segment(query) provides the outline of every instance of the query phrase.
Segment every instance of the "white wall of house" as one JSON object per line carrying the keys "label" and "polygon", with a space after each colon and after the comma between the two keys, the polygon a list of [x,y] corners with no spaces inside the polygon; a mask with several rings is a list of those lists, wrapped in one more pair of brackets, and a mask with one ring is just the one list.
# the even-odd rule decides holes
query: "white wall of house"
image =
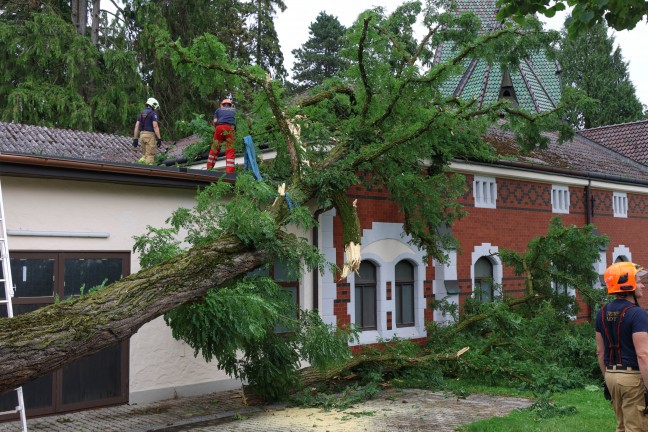
{"label": "white wall of house", "polygon": [[[113,184],[97,182],[10,177],[2,176],[2,185],[7,229],[12,232],[43,231],[48,234],[35,236],[8,235],[10,251],[132,251],[133,236],[145,233],[147,224],[159,228],[177,207],[193,207],[195,191],[190,189]],[[231,388],[240,385],[216,368],[215,364],[208,364],[201,357],[195,358],[190,347],[172,338],[171,333],[161,317],[146,324],[130,339],[130,369],[129,398],[131,403],[150,401]],[[63,233],[108,233],[108,238],[61,237],[53,235]],[[138,256],[131,254],[131,274],[139,270]]]}

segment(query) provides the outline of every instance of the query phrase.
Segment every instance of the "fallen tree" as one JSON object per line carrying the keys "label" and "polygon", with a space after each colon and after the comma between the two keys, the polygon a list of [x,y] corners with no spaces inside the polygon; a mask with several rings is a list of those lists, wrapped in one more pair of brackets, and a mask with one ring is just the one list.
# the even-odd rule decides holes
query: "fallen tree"
{"label": "fallen tree", "polygon": [[[214,36],[202,35],[188,48],[171,41],[163,30],[157,31],[159,56],[168,56],[179,71],[192,77],[197,87],[206,87],[216,80],[226,80],[243,95],[255,95],[249,103],[255,114],[248,126],[242,125],[237,134],[264,135],[278,156],[263,169],[270,182],[254,185],[248,176],[239,176],[235,186],[227,189],[228,199],[210,217],[200,219],[200,237],[193,232],[193,249],[136,273],[95,293],[0,322],[0,391],[9,390],[132,335],[145,323],[182,305],[201,306],[210,292],[219,292],[264,263],[283,259],[294,268],[301,267],[304,253],[311,268],[323,268],[322,257],[317,250],[308,250],[302,240],[286,234],[286,224],[309,228],[315,224],[311,211],[335,207],[341,217],[345,245],[360,244],[359,218],[346,193],[351,185],[380,181],[403,210],[405,231],[431,256],[442,261],[449,239],[436,230],[449,225],[463,214],[456,200],[466,184],[462,177],[448,174],[444,169],[452,158],[488,159],[492,153],[482,137],[495,120],[506,114],[511,120],[509,125],[528,149],[546,144],[543,130],[560,130],[562,139],[571,131],[560,121],[557,111],[534,115],[520,111],[505,100],[479,106],[475,100],[462,101],[439,91],[444,81],[458,73],[464,60],[477,56],[503,63],[549,45],[558,35],[542,32],[539,23],[528,23],[526,28],[513,26],[482,35],[478,19],[472,14],[458,16],[442,11],[446,2],[437,1],[423,8],[419,2],[405,3],[388,17],[380,9],[362,14],[347,35],[352,48],[346,51],[351,67],[339,78],[326,83],[300,104],[286,105],[279,83],[271,81],[259,67],[235,68]],[[269,358],[267,350],[277,350],[273,324],[253,336],[226,346],[228,357],[218,367],[254,382],[255,363]],[[217,357],[222,347],[209,348],[237,335],[214,334],[207,341],[185,335],[210,330],[198,327],[181,336],[208,360]],[[422,69],[417,63],[431,61],[440,42],[458,44],[450,60]],[[424,14],[428,33],[417,43],[410,28],[418,14]],[[296,209],[274,195],[277,186],[283,183]],[[230,353],[243,349],[248,369],[242,372]],[[301,139],[294,136],[288,120],[300,114]],[[294,354],[283,352],[275,363],[299,364]],[[186,309],[167,320],[183,321],[181,315],[196,311]],[[172,222],[176,228],[183,225],[180,211]],[[315,352],[317,344],[311,342],[310,350]]]}

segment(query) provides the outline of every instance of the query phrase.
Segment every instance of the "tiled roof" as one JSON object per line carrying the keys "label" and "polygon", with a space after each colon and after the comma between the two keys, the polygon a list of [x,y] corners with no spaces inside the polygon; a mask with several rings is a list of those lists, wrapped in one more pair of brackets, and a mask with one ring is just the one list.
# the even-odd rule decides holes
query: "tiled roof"
{"label": "tiled roof", "polygon": [[[546,149],[532,152],[527,154],[522,154],[511,133],[493,128],[485,139],[490,142],[502,160],[514,160],[543,166],[604,175],[610,175],[635,180],[648,181],[648,167],[610,149],[576,134],[573,140],[561,144],[557,142],[557,133],[545,134],[551,139]],[[615,170],[611,172],[610,167],[623,166],[623,170]]]}
{"label": "tiled roof", "polygon": [[581,135],[645,165],[648,165],[648,120],[644,120],[636,122],[588,129],[577,132]]}
{"label": "tiled roof", "polygon": [[456,0],[457,10],[459,13],[470,12],[474,13],[479,18],[482,23],[482,29],[486,31],[491,31],[501,27],[502,23],[496,19],[496,14],[498,10],[497,4],[497,0]]}
{"label": "tiled roof", "polygon": [[[556,107],[561,97],[560,65],[554,61],[550,61],[543,52],[536,52],[529,58],[522,60],[518,66],[508,71],[516,100],[519,107],[529,112],[545,112]],[[478,59],[469,59],[464,62],[464,74],[449,78],[442,86],[441,92],[448,95],[452,95],[465,99],[476,98],[480,108],[485,104],[490,104],[496,102],[500,96],[500,90],[506,75],[499,65],[488,65],[485,61]],[[496,20],[497,7],[495,0],[457,0],[458,13],[473,12],[482,22],[482,28],[485,33],[501,28],[502,23]],[[454,52],[454,47],[450,44],[444,44],[440,50],[435,62],[442,62],[451,58]]]}
{"label": "tiled roof", "polygon": [[20,124],[0,122],[0,152],[4,152],[67,157],[98,161],[127,162],[134,162],[141,158],[141,148],[132,148],[132,137],[127,137],[108,134],[79,131],[64,129],[58,129]]}

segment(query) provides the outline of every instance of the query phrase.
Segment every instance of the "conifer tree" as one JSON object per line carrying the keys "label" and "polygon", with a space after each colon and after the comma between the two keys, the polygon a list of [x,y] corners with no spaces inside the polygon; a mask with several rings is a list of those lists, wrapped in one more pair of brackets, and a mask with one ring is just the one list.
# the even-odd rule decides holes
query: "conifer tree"
{"label": "conifer tree", "polygon": [[310,24],[309,29],[310,38],[299,48],[292,51],[296,59],[293,69],[293,79],[298,82],[300,86],[309,88],[322,83],[324,79],[332,77],[346,66],[346,61],[340,53],[343,46],[343,36],[346,29],[337,18],[324,12],[320,12],[315,21]]}
{"label": "conifer tree", "polygon": [[644,118],[642,105],[636,95],[635,88],[629,77],[627,64],[623,59],[620,47],[614,47],[614,38],[608,34],[608,27],[600,22],[587,31],[572,37],[567,37],[566,30],[563,30],[559,60],[563,69],[562,76],[563,86],[580,90],[590,99],[589,103],[584,104],[577,109],[570,111],[568,117],[571,124],[578,129],[630,122]]}
{"label": "conifer tree", "polygon": [[0,72],[0,120],[20,123],[115,133],[129,133],[137,109],[135,103],[143,97],[144,93],[134,54],[126,44],[123,30],[114,20],[109,30],[111,38],[101,39],[106,45],[94,46],[89,36],[79,35],[70,20],[69,7],[56,2],[42,4],[42,10],[31,9],[30,1],[20,5],[12,4],[0,13],[0,60],[3,66]]}
{"label": "conifer tree", "polygon": [[283,56],[274,24],[274,18],[277,7],[281,12],[285,11],[286,7],[283,0],[252,0],[247,5],[247,9],[250,15],[250,50],[253,54],[255,64],[270,72],[272,77],[279,79],[283,79],[287,74],[283,64]]}

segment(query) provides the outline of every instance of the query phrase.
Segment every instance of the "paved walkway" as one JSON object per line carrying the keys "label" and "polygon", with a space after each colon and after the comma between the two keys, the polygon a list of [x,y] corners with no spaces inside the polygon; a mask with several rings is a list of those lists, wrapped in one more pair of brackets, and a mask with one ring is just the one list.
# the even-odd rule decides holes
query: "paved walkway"
{"label": "paved walkway", "polygon": [[[231,391],[195,397],[180,398],[140,405],[124,405],[45,417],[28,419],[28,431],[67,432],[169,432],[193,431],[210,432],[236,431],[241,432],[310,432],[317,431],[340,432],[359,431],[380,432],[397,431],[402,432],[419,431],[452,432],[457,426],[488,417],[507,415],[512,409],[528,407],[531,403],[528,399],[477,395],[471,395],[467,398],[458,400],[452,396],[446,397],[445,393],[420,390],[397,390],[392,389],[383,392],[371,400],[342,411],[324,411],[320,409],[289,408],[283,405],[271,405],[259,407],[244,405],[242,391]],[[21,431],[20,422],[0,423],[0,432]]]}

